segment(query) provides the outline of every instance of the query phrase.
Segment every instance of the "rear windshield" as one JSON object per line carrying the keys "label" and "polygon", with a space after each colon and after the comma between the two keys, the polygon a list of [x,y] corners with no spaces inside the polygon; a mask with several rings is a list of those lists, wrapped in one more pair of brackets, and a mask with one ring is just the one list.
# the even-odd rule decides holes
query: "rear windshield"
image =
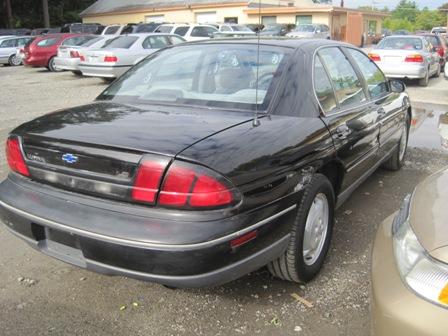
{"label": "rear windshield", "polygon": [[67,46],[79,46],[83,45],[86,41],[89,41],[95,39],[95,36],[76,36],[78,37],[73,37],[65,39],[62,44],[62,45]]}
{"label": "rear windshield", "polygon": [[143,33],[147,32],[149,33],[154,32],[154,31],[158,26],[158,24],[145,24],[143,25],[139,25],[136,29],[136,33]]}
{"label": "rear windshield", "polygon": [[96,43],[105,39],[104,37],[100,36],[101,37],[97,37],[93,39],[91,39],[87,41],[82,44],[82,47],[89,47]]}
{"label": "rear windshield", "polygon": [[388,49],[409,50],[422,50],[423,48],[423,44],[421,39],[417,38],[394,37],[389,37],[391,38],[386,38],[384,39],[378,44],[377,49]]}
{"label": "rear windshield", "polygon": [[120,36],[114,39],[113,39],[104,45],[102,48],[117,48],[128,49],[137,41],[138,37],[132,36]]}
{"label": "rear windshield", "polygon": [[120,26],[110,26],[106,28],[104,32],[105,35],[112,34],[116,34],[120,28]]}
{"label": "rear windshield", "polygon": [[274,91],[278,84],[281,71],[289,56],[289,49],[269,46],[260,46],[260,52],[257,84],[257,45],[234,45],[230,44],[222,45],[214,44],[210,45],[180,46],[162,51],[154,54],[140,63],[129,71],[102,93],[98,100],[111,100],[131,104],[169,104],[226,108],[245,110],[265,110],[268,106]]}

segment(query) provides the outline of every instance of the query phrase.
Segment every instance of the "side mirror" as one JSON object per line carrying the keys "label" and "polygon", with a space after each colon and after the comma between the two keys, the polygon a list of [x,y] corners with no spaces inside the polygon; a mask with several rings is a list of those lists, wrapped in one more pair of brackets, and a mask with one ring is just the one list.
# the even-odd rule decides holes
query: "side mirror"
{"label": "side mirror", "polygon": [[396,79],[391,79],[393,80],[389,80],[389,84],[392,92],[397,93],[401,93],[405,92],[406,88],[405,83],[401,81]]}

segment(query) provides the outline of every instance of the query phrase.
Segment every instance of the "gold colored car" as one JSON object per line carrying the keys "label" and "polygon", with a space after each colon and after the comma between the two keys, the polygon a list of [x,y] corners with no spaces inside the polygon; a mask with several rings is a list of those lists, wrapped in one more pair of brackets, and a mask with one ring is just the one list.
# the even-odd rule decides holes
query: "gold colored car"
{"label": "gold colored car", "polygon": [[378,231],[374,245],[372,261],[372,303],[373,331],[374,335],[415,336],[437,336],[448,335],[446,324],[448,320],[448,169],[431,176],[418,185],[412,195],[407,197],[399,211],[384,221]]}

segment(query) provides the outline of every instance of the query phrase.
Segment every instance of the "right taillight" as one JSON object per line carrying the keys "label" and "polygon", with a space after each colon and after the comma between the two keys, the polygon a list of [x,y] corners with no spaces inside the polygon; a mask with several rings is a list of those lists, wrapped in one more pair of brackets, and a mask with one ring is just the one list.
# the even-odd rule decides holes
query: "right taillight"
{"label": "right taillight", "polygon": [[200,209],[212,209],[236,205],[240,199],[240,195],[237,189],[233,187],[231,183],[219,174],[205,167],[185,162],[175,161],[168,169],[165,174],[167,163],[164,161],[155,161],[151,159],[144,159],[140,164],[137,171],[132,190],[132,199],[140,203],[155,204],[166,207],[191,210]]}
{"label": "right taillight", "polygon": [[412,63],[423,63],[424,60],[422,55],[418,54],[413,54],[415,55],[409,55],[405,58],[405,62]]}
{"label": "right taillight", "polygon": [[239,202],[240,197],[238,192],[231,184],[231,183],[217,173],[207,168],[200,166],[183,162],[174,162],[169,168],[164,180],[158,199],[158,204],[162,206],[191,209],[217,208],[234,205]]}
{"label": "right taillight", "polygon": [[105,56],[104,58],[104,62],[108,62],[108,63],[110,62],[111,63],[119,61],[117,60],[119,59],[115,56]]}
{"label": "right taillight", "polygon": [[371,53],[369,53],[368,56],[371,60],[377,62],[381,61],[381,59],[380,55]]}
{"label": "right taillight", "polygon": [[16,137],[11,137],[7,139],[6,146],[6,155],[8,164],[11,170],[25,176],[30,176],[29,171],[24,159],[21,148],[19,139]]}

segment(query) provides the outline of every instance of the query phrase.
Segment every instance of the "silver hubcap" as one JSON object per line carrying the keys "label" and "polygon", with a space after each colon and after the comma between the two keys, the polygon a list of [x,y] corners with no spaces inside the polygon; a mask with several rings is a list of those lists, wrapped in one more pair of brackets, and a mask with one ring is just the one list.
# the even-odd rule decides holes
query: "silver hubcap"
{"label": "silver hubcap", "polygon": [[305,264],[309,265],[309,266],[314,264],[321,254],[325,241],[327,235],[329,218],[329,206],[327,198],[325,194],[319,192],[316,196],[311,205],[306,222],[303,245],[303,255]]}
{"label": "silver hubcap", "polygon": [[406,152],[407,142],[407,129],[406,125],[404,125],[402,131],[402,133],[400,141],[400,146],[399,159],[401,162],[404,158],[405,152]]}

